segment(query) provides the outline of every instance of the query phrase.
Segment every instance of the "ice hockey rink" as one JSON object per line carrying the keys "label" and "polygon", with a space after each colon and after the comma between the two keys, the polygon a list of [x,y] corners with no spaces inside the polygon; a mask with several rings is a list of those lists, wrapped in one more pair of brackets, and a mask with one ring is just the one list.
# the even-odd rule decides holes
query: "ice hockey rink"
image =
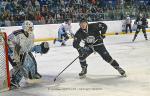
{"label": "ice hockey rink", "polygon": [[[42,80],[30,81],[26,81],[23,79],[20,84],[22,87],[19,89],[4,92],[0,93],[0,96],[150,96],[150,41],[145,41],[144,37],[142,33],[140,33],[135,41],[136,42],[132,42],[133,34],[122,35],[108,36],[104,40],[106,47],[114,59],[116,59],[120,65],[127,73],[127,77],[120,77],[119,73],[114,69],[100,57],[97,53],[95,55],[94,53],[87,58],[88,67],[88,71],[86,79],[79,79],[78,74],[81,70],[79,60],[77,60],[65,71],[59,76],[55,83],[53,80],[56,75],[62,70],[73,60],[79,55],[76,50],[71,45],[73,40],[70,40],[66,43],[70,46],[59,47],[59,43],[53,45],[51,41],[49,42],[51,47],[50,52],[45,55],[36,54],[35,57],[38,63],[38,69],[39,73],[43,75]],[[150,40],[150,33],[148,33],[148,36]]]}

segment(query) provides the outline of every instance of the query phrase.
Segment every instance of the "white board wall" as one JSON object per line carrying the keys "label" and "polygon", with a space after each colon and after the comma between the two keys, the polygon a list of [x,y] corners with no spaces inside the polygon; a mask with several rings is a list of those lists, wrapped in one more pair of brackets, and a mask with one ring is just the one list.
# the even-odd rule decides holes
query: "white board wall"
{"label": "white board wall", "polygon": [[[35,37],[36,39],[45,38],[56,38],[57,36],[57,32],[60,25],[61,24],[45,24],[43,25],[35,25],[34,28]],[[122,28],[123,20],[120,20],[116,21],[103,21],[106,25],[107,23],[108,28],[107,33],[111,33],[112,32],[116,33],[117,31],[117,33],[122,32]],[[1,31],[2,32],[6,32],[8,35],[12,32],[21,28],[21,26],[12,26],[10,27],[0,27]],[[78,30],[79,26],[79,24],[77,23],[72,23],[72,29],[74,33]],[[150,21],[150,19],[148,19],[149,23]],[[149,24],[150,27],[150,22]]]}

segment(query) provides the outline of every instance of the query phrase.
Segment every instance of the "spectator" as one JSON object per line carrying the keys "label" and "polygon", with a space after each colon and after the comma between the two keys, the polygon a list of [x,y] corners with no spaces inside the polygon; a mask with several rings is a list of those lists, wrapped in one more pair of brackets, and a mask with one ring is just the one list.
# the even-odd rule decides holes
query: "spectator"
{"label": "spectator", "polygon": [[45,24],[46,23],[45,18],[39,13],[41,12],[37,12],[37,14],[35,18],[35,19],[37,22],[37,24]]}
{"label": "spectator", "polygon": [[42,15],[40,22],[40,24],[46,24],[46,21],[44,17]]}
{"label": "spectator", "polygon": [[53,25],[55,22],[54,18],[50,15],[49,14],[48,21],[47,23],[50,24],[52,23]]}
{"label": "spectator", "polygon": [[15,23],[13,15],[10,16],[11,26],[15,26]]}
{"label": "spectator", "polygon": [[40,11],[40,4],[38,0],[35,0],[35,3],[36,11]]}
{"label": "spectator", "polygon": [[[139,5],[134,7],[133,5],[130,6],[128,2],[128,7],[126,7],[127,4],[125,4],[127,2],[124,2],[124,9],[123,8],[123,7],[121,7],[123,3],[119,2],[117,3],[116,4],[117,0],[1,0],[0,5],[1,3],[0,10],[0,14],[3,22],[5,21],[8,16],[9,19],[12,14],[14,21],[11,21],[11,18],[10,21],[13,22],[18,22],[15,24],[17,25],[21,23],[17,23],[24,20],[24,19],[33,20],[35,20],[36,17],[37,19],[37,11],[42,15],[42,25],[45,21],[45,23],[50,23],[52,18],[52,24],[54,19],[55,23],[60,23],[66,18],[72,18],[73,22],[77,22],[78,20],[82,18],[82,16],[87,16],[89,20],[90,21],[109,20],[124,19],[124,16],[127,10],[123,10],[126,9],[130,10],[134,10],[130,12],[127,13],[132,13],[129,15],[133,17],[131,18],[135,18],[138,12],[142,11],[143,12],[144,11],[147,16],[147,18],[150,14],[148,10],[150,10],[150,6],[148,2],[147,3],[143,0],[144,2],[141,4],[138,0],[134,1],[133,0],[130,4]],[[40,24],[41,21],[41,19],[39,19],[40,21],[33,21],[37,23],[35,24]],[[21,21],[16,21],[19,20]]]}
{"label": "spectator", "polygon": [[8,2],[5,0],[4,0],[1,2],[1,6],[4,11],[5,9],[5,8]]}
{"label": "spectator", "polygon": [[6,27],[7,26],[11,26],[11,20],[10,22],[9,17],[8,16],[4,22]]}

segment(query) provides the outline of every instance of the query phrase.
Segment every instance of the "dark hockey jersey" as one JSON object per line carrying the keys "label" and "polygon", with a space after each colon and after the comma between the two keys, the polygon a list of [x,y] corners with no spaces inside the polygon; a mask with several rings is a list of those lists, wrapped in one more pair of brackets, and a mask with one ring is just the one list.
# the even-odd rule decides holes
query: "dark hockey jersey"
{"label": "dark hockey jersey", "polygon": [[139,18],[141,17],[138,17],[135,22],[137,25],[146,26],[147,26],[148,23],[146,18],[145,17]]}
{"label": "dark hockey jersey", "polygon": [[83,41],[84,41],[85,45],[85,46],[94,45],[98,45],[103,43],[103,36],[106,32],[107,28],[107,25],[101,22],[97,22],[99,23],[94,23],[88,24],[88,29],[86,30],[81,29],[81,27],[76,33],[74,37],[73,46],[73,47],[78,49],[80,46],[80,42]]}

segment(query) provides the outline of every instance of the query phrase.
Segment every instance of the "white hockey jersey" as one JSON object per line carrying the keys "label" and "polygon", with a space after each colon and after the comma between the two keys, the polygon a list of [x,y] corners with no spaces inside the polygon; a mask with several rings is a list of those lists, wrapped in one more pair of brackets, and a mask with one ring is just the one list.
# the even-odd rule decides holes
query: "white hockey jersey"
{"label": "white hockey jersey", "polygon": [[71,29],[71,25],[65,24],[67,23],[62,23],[60,26],[58,32],[59,30],[60,34],[68,33],[69,32],[70,34],[74,34],[73,33]]}
{"label": "white hockey jersey", "polygon": [[33,32],[30,32],[27,37],[24,33],[24,30],[20,29],[22,30],[18,30],[11,33],[8,37],[8,41],[9,47],[12,47],[10,48],[14,49],[15,45],[18,44],[21,46],[20,53],[22,54],[26,52],[30,52],[31,51],[33,46],[34,46],[34,36]]}

